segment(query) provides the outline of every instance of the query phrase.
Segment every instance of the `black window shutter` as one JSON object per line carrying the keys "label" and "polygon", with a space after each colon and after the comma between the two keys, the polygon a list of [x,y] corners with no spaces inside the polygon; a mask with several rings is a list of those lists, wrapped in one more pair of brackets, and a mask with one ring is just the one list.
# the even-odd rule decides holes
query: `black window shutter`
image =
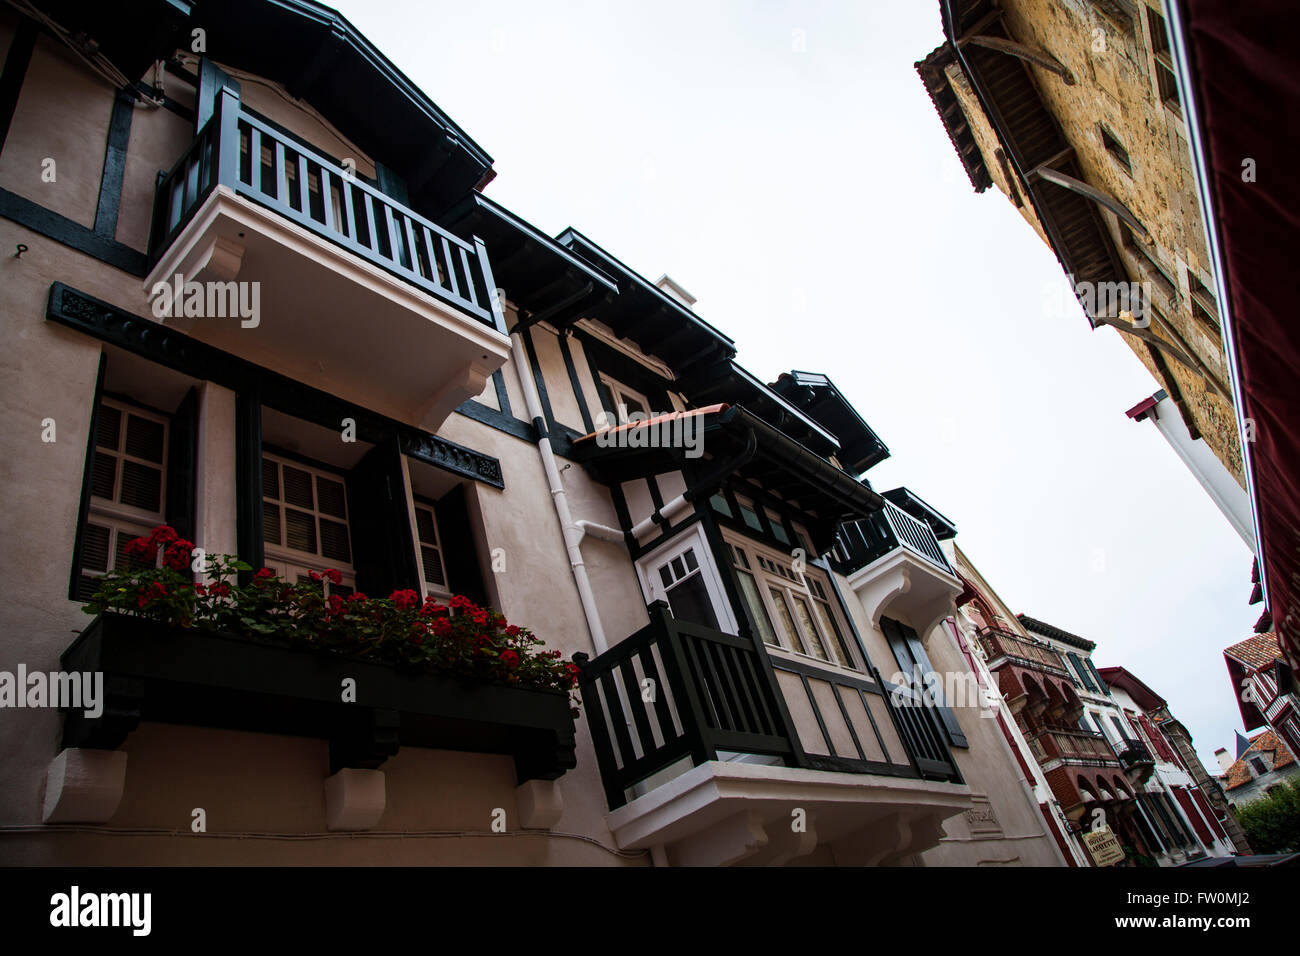
{"label": "black window shutter", "polygon": [[97,432],[104,381],[106,360],[101,352],[88,426],[88,432],[83,471],[83,480],[75,533],[68,595],[71,600],[87,601],[98,585],[97,578],[82,575],[84,541],[89,512]]}
{"label": "black window shutter", "polygon": [[215,104],[220,90],[223,86],[231,88],[238,96],[241,89],[240,84],[214,64],[206,56],[200,60],[198,88],[196,96],[196,131],[201,130],[215,111]]}
{"label": "black window shutter", "polygon": [[419,589],[420,577],[401,467],[401,459],[396,438],[375,445],[346,476],[346,490],[353,563],[357,570],[357,589],[375,598],[385,598],[396,589]]}
{"label": "black window shutter", "polygon": [[171,419],[167,459],[165,521],[183,538],[193,541],[195,530],[198,412],[198,397],[196,388],[191,388],[179,404]]}
{"label": "black window shutter", "polygon": [[1093,691],[1098,690],[1093,684],[1087,668],[1083,664],[1079,656],[1072,652],[1067,652],[1067,656],[1070,660],[1076,673],[1079,677],[1082,685],[1087,689]]}
{"label": "black window shutter", "polygon": [[385,194],[405,206],[409,206],[408,188],[405,180],[391,169],[383,164],[375,161],[376,179],[379,189]]}
{"label": "black window shutter", "polygon": [[1109,693],[1108,687],[1093,664],[1090,658],[1085,661],[1096,683],[1100,693],[1105,694]]}
{"label": "black window shutter", "polygon": [[436,514],[447,570],[449,588],[453,594],[461,594],[480,605],[486,605],[488,601],[469,513],[465,485],[458,485],[437,501]]}
{"label": "black window shutter", "polygon": [[[918,666],[924,680],[929,674],[937,673],[931,663],[921,641],[913,628],[893,619],[881,617],[881,627],[893,650],[900,668],[909,673],[913,673],[913,662]],[[969,745],[952,708],[946,704],[941,686],[936,684],[934,688],[935,708],[952,746],[968,749]],[[923,684],[922,690],[928,686]]]}

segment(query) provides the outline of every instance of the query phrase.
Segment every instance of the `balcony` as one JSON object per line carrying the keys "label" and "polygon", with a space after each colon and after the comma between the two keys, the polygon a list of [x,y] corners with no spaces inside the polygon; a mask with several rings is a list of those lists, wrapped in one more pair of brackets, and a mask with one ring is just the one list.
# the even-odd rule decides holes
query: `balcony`
{"label": "balcony", "polygon": [[[149,250],[150,272],[145,284],[156,317],[218,347],[298,379],[324,383],[332,392],[434,431],[457,404],[481,392],[489,376],[505,363],[509,349],[486,249],[481,241],[467,242],[426,219],[244,108],[232,90],[222,89],[213,116],[173,168],[159,181]],[[257,304],[256,317],[234,312],[234,294]],[[184,283],[198,283],[196,297]]]}
{"label": "balcony", "polygon": [[924,639],[942,618],[954,612],[954,600],[963,589],[929,524],[913,517],[892,502],[884,499],[882,508],[863,519],[842,523],[830,558],[835,570],[845,576],[877,626],[885,613],[908,621]]}
{"label": "balcony", "polygon": [[[439,674],[405,674],[392,665],[315,651],[264,644],[237,637],[111,613],[98,616],[61,655],[63,671],[103,673],[106,702],[96,718],[74,709],[66,714],[63,747],[116,750],[142,720],[315,738],[328,741],[331,774],[345,768],[375,769],[404,746],[510,755],[514,760],[518,782],[555,779],[576,765],[574,722],[567,693],[463,680]],[[345,679],[355,681],[356,701],[344,703],[339,692]]]}
{"label": "balcony", "polygon": [[[906,692],[878,679],[835,672],[798,661],[769,658],[752,641],[672,617],[664,602],[649,606],[651,623],[596,658],[575,655],[582,669],[580,688],[610,812],[607,821],[620,848],[659,848],[673,865],[778,864],[815,854],[818,862],[886,863],[935,845],[943,819],[971,807],[968,790],[962,785],[934,714],[922,700],[892,708],[888,695]],[[792,812],[802,811],[804,830],[792,830]]]}
{"label": "balcony", "polygon": [[1041,764],[1050,764],[1057,760],[1069,763],[1082,763],[1092,766],[1118,766],[1118,760],[1106,739],[1098,734],[1081,731],[1072,731],[1049,729],[1044,730],[1029,738],[1031,748]]}
{"label": "balcony", "polygon": [[995,670],[1004,662],[1010,662],[1069,679],[1069,673],[1058,653],[1050,647],[1033,643],[1004,628],[991,626],[979,629],[978,638],[991,670]]}
{"label": "balcony", "polygon": [[1131,781],[1136,785],[1144,784],[1150,777],[1155,768],[1155,760],[1145,744],[1137,740],[1125,739],[1115,747],[1115,752],[1122,766],[1128,774]]}

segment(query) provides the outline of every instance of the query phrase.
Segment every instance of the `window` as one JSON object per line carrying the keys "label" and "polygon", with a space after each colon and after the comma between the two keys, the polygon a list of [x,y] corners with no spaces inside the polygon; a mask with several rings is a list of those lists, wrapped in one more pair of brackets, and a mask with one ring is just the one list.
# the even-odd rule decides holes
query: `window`
{"label": "window", "polygon": [[416,526],[421,562],[421,569],[426,593],[449,599],[451,595],[447,582],[447,575],[442,546],[438,531],[435,509],[431,504],[418,501],[415,505]]}
{"label": "window", "polygon": [[1220,334],[1217,303],[1211,292],[1189,268],[1188,277],[1191,310],[1193,316],[1204,331],[1217,341]]}
{"label": "window", "polygon": [[707,554],[701,533],[697,532],[682,535],[640,565],[644,587],[652,600],[666,600],[674,617],[720,630],[729,630],[733,627],[729,615],[722,613],[726,604],[714,568],[700,557]]}
{"label": "window", "polygon": [[87,598],[95,586],[93,579],[111,570],[129,566],[124,551],[129,540],[149,533],[153,528],[165,522],[168,418],[119,400],[103,397],[98,407],[90,492],[90,506],[82,540],[80,595]]}
{"label": "window", "polygon": [[1262,758],[1256,756],[1250,758],[1249,762],[1256,776],[1261,776],[1268,773],[1267,767]]}
{"label": "window", "polygon": [[288,580],[307,580],[310,572],[337,569],[343,574],[345,585],[333,587],[333,593],[348,593],[356,586],[348,521],[346,486],[341,477],[311,466],[264,454],[262,462],[263,506],[263,536],[267,565]]}
{"label": "window", "polygon": [[1161,14],[1147,7],[1148,29],[1151,46],[1154,57],[1157,88],[1160,100],[1166,105],[1175,110],[1181,112],[1178,90],[1169,46],[1166,20]]}
{"label": "window", "polygon": [[1132,170],[1129,154],[1117,137],[1106,127],[1102,124],[1100,131],[1104,147],[1116,162],[1123,168],[1125,172],[1131,174]]}
{"label": "window", "polygon": [[801,573],[795,571],[787,556],[760,547],[749,541],[742,542],[729,536],[727,542],[730,549],[739,588],[762,639],[770,645],[852,669],[859,668],[844,636],[846,632],[829,597],[832,587],[819,569],[806,569]]}
{"label": "window", "polygon": [[650,404],[645,396],[604,375],[600,375],[601,380],[609,390],[610,396],[614,406],[613,411],[619,425],[632,421],[643,420],[649,416]]}

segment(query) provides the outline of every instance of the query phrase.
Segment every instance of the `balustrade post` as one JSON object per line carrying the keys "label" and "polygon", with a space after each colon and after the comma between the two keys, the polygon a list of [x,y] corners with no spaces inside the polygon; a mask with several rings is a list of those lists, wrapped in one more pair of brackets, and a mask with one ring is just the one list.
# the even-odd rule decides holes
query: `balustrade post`
{"label": "balustrade post", "polygon": [[217,161],[216,183],[228,187],[233,191],[237,190],[239,177],[240,143],[238,124],[240,109],[239,97],[231,88],[223,86],[218,95],[212,120],[214,135],[214,150]]}

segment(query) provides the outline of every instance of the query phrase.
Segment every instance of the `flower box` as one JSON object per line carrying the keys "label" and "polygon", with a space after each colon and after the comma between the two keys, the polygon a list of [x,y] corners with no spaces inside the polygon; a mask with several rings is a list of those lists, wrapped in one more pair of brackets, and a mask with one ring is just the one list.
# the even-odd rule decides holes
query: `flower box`
{"label": "flower box", "polygon": [[63,746],[115,749],[142,720],[328,739],[332,773],[344,767],[376,767],[403,746],[512,755],[520,784],[530,779],[555,779],[576,765],[574,719],[568,695],[558,690],[529,688],[440,673],[417,672],[398,664],[356,659],[325,651],[275,645],[225,633],[192,628],[109,611],[97,616],[61,656],[66,672],[103,672],[105,700],[101,715],[92,719],[79,709],[67,712]]}

